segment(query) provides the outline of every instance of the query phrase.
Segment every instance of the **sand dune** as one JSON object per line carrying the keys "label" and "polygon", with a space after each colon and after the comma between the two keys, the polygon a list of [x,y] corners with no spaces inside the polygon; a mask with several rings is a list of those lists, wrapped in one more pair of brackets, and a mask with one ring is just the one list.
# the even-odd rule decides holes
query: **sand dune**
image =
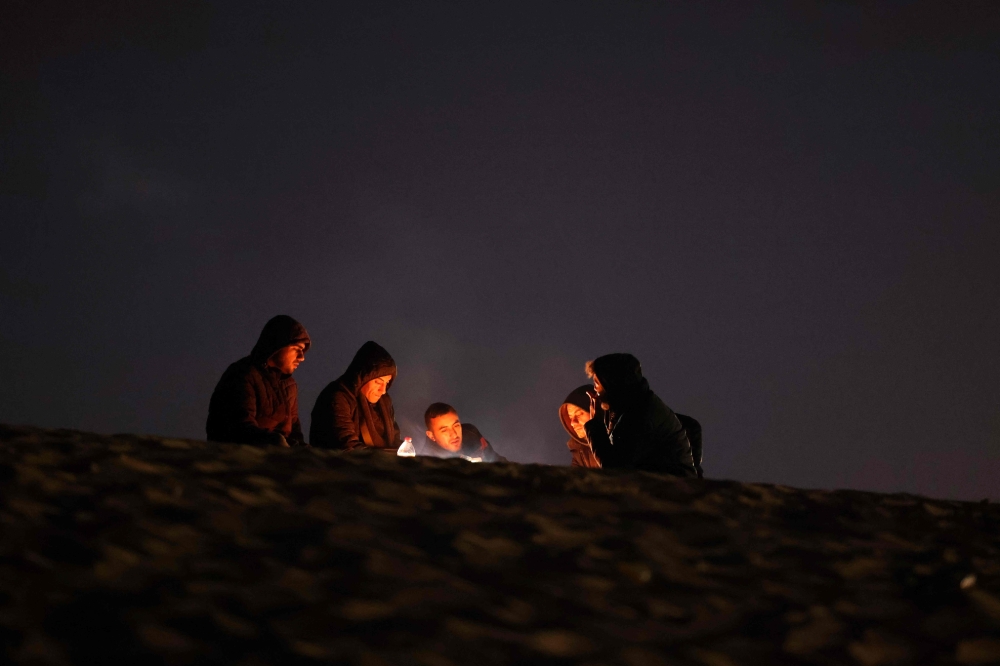
{"label": "sand dune", "polygon": [[313,450],[280,450],[172,439],[0,426],[0,661],[29,664],[406,664],[424,665],[558,663],[728,666],[734,664],[1000,664],[1000,508],[996,504],[941,501],[906,495],[815,491],[731,482],[679,480],[641,473],[615,473],[551,467],[402,458],[376,452],[334,454]]}

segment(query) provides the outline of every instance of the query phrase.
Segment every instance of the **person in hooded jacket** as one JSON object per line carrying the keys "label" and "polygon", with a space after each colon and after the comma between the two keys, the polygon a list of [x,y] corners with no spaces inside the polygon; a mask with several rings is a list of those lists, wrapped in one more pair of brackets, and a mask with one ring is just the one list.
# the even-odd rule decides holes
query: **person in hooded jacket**
{"label": "person in hooded jacket", "polygon": [[478,429],[472,423],[462,423],[455,408],[445,403],[438,402],[429,406],[425,412],[426,439],[415,445],[416,456],[428,456],[440,458],[450,458],[459,457],[474,461],[489,463],[498,462],[508,462],[506,458],[499,455]]}
{"label": "person in hooded jacket", "polygon": [[266,323],[250,355],[239,360],[229,366],[220,379],[211,397],[206,429],[208,439],[213,441],[243,443],[261,445],[271,444],[283,447],[305,445],[298,414],[297,385],[292,375],[312,343],[305,328],[294,319],[286,315],[277,315]]}
{"label": "person in hooded jacket", "polygon": [[590,397],[590,414],[596,417],[598,405],[606,411],[602,419],[593,418],[584,426],[592,448],[603,468],[634,469],[665,473],[682,477],[693,477],[697,475],[688,438],[677,416],[650,388],[648,382],[642,375],[639,360],[630,354],[618,353],[599,357],[586,364],[587,375],[593,380],[595,396]]}
{"label": "person in hooded jacket", "polygon": [[311,414],[310,441],[313,446],[348,450],[364,446],[382,449],[397,449],[401,443],[400,430],[395,420],[392,399],[387,393],[397,374],[396,364],[387,351],[375,342],[369,340],[357,352],[343,375],[325,387],[318,397]]}
{"label": "person in hooded jacket", "polygon": [[[570,437],[567,444],[572,456],[571,465],[588,468],[600,468],[601,464],[595,455],[588,440],[585,425],[591,419],[590,410],[590,398],[588,392],[592,387],[588,385],[583,385],[571,392],[563,402],[559,409],[560,421]],[[603,419],[603,412],[594,416],[598,419]]]}

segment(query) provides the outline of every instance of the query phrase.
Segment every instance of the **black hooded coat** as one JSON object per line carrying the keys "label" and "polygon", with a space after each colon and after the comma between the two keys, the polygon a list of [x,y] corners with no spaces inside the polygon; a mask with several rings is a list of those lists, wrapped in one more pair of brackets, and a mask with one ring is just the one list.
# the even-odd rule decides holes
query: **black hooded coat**
{"label": "black hooded coat", "polygon": [[639,361],[631,354],[612,354],[596,358],[590,366],[604,388],[601,398],[609,407],[603,419],[595,418],[587,423],[586,430],[594,452],[604,468],[634,469],[665,473],[683,477],[697,476],[687,435],[677,416],[649,387],[647,380],[642,377]]}
{"label": "black hooded coat", "polygon": [[462,448],[458,451],[447,450],[425,436],[422,442],[415,444],[415,451],[417,456],[427,456],[441,458],[452,458],[457,457],[478,458],[484,463],[503,462],[508,462],[506,458],[500,456],[477,428],[472,423],[462,423]]}
{"label": "black hooded coat", "polygon": [[[397,374],[396,364],[387,351],[375,342],[369,340],[358,350],[345,373],[325,387],[318,397],[311,414],[310,441],[313,446],[348,450],[365,446],[377,448],[398,448],[401,443],[400,430],[394,419],[394,409],[388,392]],[[383,376],[391,376],[386,392],[376,403],[372,404],[361,394],[361,389],[368,381]]]}
{"label": "black hooded coat", "polygon": [[305,445],[298,414],[297,385],[292,376],[267,365],[269,358],[279,349],[293,344],[304,343],[307,351],[311,343],[308,333],[300,323],[287,315],[278,315],[266,323],[250,355],[239,360],[229,366],[220,379],[211,397],[206,429],[208,439],[213,441],[255,444],[279,444],[281,435],[290,446]]}

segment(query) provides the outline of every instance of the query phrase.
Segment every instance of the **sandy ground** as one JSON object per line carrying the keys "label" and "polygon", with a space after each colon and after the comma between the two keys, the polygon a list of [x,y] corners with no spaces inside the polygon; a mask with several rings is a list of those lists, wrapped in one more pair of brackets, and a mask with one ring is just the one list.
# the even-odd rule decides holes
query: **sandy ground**
{"label": "sandy ground", "polygon": [[843,491],[829,492],[730,482],[678,480],[651,474],[403,458],[372,451],[350,454],[270,449],[159,438],[0,426],[0,662],[24,664],[422,664],[428,666],[551,663],[728,666],[735,664],[1000,664],[1000,505]]}

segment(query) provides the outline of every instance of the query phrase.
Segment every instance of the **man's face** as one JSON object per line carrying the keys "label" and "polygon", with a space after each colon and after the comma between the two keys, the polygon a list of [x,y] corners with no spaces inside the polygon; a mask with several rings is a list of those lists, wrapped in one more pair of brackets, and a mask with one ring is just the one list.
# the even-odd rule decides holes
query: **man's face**
{"label": "man's face", "polygon": [[292,374],[299,365],[305,359],[305,345],[303,342],[283,347],[274,353],[268,360],[268,365],[277,369],[284,374]]}
{"label": "man's face", "polygon": [[364,384],[361,389],[362,395],[372,404],[376,403],[386,392],[389,383],[392,379],[392,375],[386,375],[371,380]]}
{"label": "man's face", "polygon": [[588,439],[584,425],[590,420],[589,410],[585,410],[573,404],[567,404],[567,414],[570,425],[577,437],[581,439]]}
{"label": "man's face", "polygon": [[435,442],[443,448],[449,451],[456,452],[460,450],[462,445],[462,428],[459,416],[456,413],[452,412],[447,414],[430,419],[429,428],[426,432],[428,438]]}

